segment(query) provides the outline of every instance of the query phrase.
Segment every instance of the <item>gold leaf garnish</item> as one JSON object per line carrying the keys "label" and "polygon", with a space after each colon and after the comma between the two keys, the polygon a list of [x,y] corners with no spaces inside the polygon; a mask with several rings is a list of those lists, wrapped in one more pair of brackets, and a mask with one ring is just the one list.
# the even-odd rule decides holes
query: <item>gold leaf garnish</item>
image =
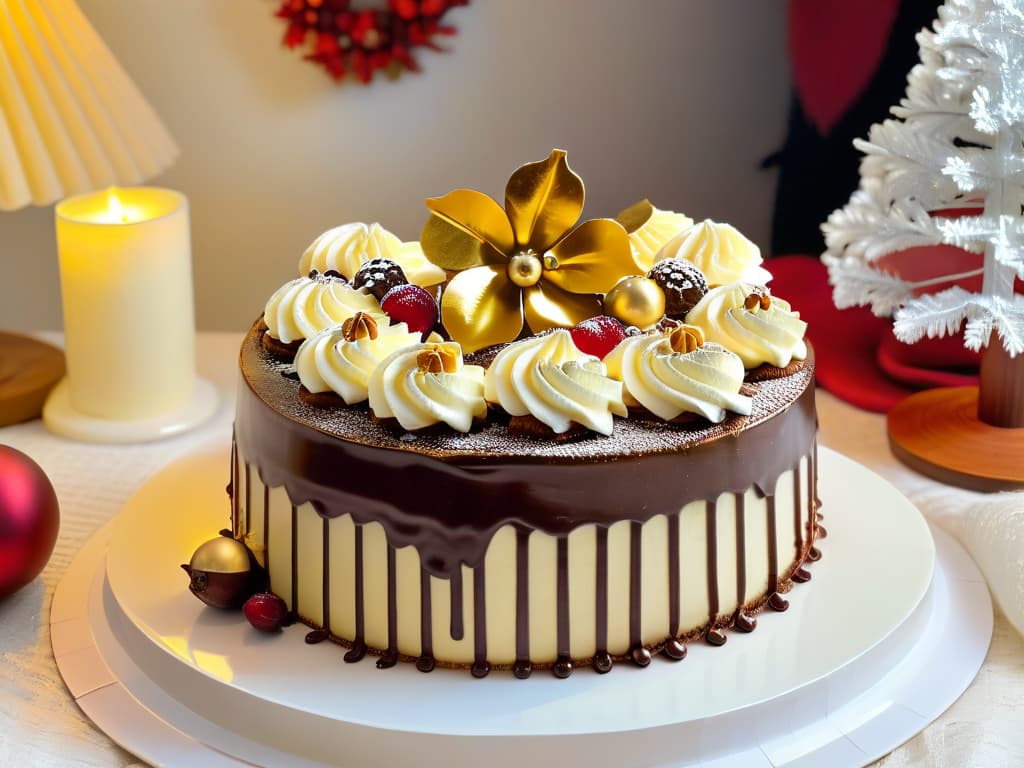
{"label": "gold leaf garnish", "polygon": [[654,211],[654,207],[647,198],[638,202],[621,211],[616,215],[615,219],[626,229],[627,233],[631,233],[637,230],[645,224],[650,218]]}
{"label": "gold leaf garnish", "polygon": [[419,371],[426,373],[456,373],[458,364],[458,355],[453,349],[439,345],[432,345],[418,354],[416,360]]}
{"label": "gold leaf garnish", "polygon": [[523,166],[513,173],[506,186],[504,209],[484,194],[470,190],[457,190],[426,202],[431,214],[421,233],[421,245],[429,261],[457,273],[443,292],[441,308],[442,323],[453,339],[468,353],[488,345],[515,340],[525,324],[535,333],[554,326],[569,327],[591,315],[580,315],[600,306],[600,295],[626,275],[639,273],[626,232],[620,223],[609,219],[592,220],[573,229],[583,209],[584,191],[582,180],[568,167],[563,150],[554,150],[546,160]]}
{"label": "gold leaf garnish", "polygon": [[705,341],[703,332],[699,327],[685,324],[681,324],[672,330],[669,336],[669,341],[670,345],[675,352],[682,354],[687,354],[703,346]]}
{"label": "gold leaf garnish", "polygon": [[542,253],[564,236],[578,220],[583,210],[585,193],[582,179],[568,167],[565,150],[553,150],[546,160],[523,165],[512,174],[505,188],[505,208],[519,248]]}
{"label": "gold leaf garnish", "polygon": [[374,341],[378,336],[378,329],[377,324],[373,317],[363,312],[359,311],[353,316],[345,320],[342,326],[342,335],[346,341],[352,342],[367,338]]}

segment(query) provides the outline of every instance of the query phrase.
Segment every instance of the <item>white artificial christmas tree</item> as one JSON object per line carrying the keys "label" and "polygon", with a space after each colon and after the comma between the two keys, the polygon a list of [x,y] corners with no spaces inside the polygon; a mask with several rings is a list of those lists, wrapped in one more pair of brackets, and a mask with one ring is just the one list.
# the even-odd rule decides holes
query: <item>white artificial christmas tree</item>
{"label": "white artificial christmas tree", "polygon": [[[986,424],[1024,428],[1024,297],[1014,292],[1015,279],[1024,280],[1024,0],[946,0],[932,29],[918,33],[921,61],[910,73],[905,98],[892,111],[894,118],[872,127],[868,140],[855,143],[865,154],[861,164],[861,184],[846,206],[832,214],[824,227],[827,249],[825,256],[837,306],[870,305],[877,315],[894,316],[894,334],[909,344],[924,337],[963,333],[966,347],[984,349],[978,415]],[[979,254],[976,268],[912,280],[901,276],[889,257],[912,248],[946,244]],[[982,277],[981,293],[972,293],[956,283]],[[970,209],[969,215],[950,216],[943,211]]]}

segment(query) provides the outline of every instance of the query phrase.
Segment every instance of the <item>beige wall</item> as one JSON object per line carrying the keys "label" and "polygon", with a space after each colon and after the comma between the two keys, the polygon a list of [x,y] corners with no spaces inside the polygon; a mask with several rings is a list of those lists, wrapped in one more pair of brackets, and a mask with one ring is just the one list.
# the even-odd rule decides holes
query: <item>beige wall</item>
{"label": "beige wall", "polygon": [[[257,316],[270,292],[296,273],[297,259],[307,243],[323,229],[351,220],[379,221],[408,240],[416,237],[425,218],[424,199],[465,185],[500,198],[507,175],[521,163],[544,158],[552,147],[562,147],[587,187],[586,217],[610,215],[645,195],[661,207],[732,222],[765,248],[769,231],[775,174],[758,169],[761,159],[779,147],[784,134],[789,82],[785,53],[783,0],[476,0],[448,16],[460,28],[446,55],[422,54],[423,73],[389,83],[334,85],[324,74],[279,45],[282,28],[270,0],[79,1],[83,9],[163,118],[183,151],[177,163],[153,183],[183,191],[191,199],[197,322],[200,329],[242,329]],[[0,329],[60,328],[59,293],[51,208],[0,213]]]}

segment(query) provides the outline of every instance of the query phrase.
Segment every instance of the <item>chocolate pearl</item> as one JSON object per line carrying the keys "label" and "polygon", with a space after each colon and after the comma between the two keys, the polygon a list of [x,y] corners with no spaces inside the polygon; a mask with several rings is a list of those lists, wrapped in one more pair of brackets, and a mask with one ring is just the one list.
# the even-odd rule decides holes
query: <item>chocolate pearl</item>
{"label": "chocolate pearl", "polygon": [[352,284],[355,289],[364,288],[380,301],[391,288],[409,283],[401,267],[395,262],[385,258],[375,258],[364,263],[353,277]]}
{"label": "chocolate pearl", "polygon": [[675,258],[658,261],[646,275],[660,286],[666,297],[666,308],[665,313],[668,317],[682,320],[685,316],[700,300],[708,292],[708,285],[705,276],[695,265],[684,259]]}

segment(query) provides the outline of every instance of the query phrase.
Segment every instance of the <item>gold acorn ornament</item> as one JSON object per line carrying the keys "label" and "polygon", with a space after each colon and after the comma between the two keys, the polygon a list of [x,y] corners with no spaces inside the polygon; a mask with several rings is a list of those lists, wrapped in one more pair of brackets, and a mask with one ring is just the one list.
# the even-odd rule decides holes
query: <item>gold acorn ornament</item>
{"label": "gold acorn ornament", "polygon": [[456,273],[443,292],[440,317],[447,332],[468,352],[516,339],[525,327],[534,334],[555,327],[569,328],[600,313],[600,296],[622,277],[639,272],[624,226],[611,219],[593,219],[576,226],[584,206],[584,182],[568,167],[564,150],[554,150],[546,160],[525,165],[514,172],[506,184],[504,208],[484,193],[463,189],[426,201],[431,214],[422,231],[421,242],[425,256],[434,264]]}
{"label": "gold acorn ornament", "polygon": [[189,590],[205,604],[218,608],[239,608],[260,586],[262,571],[254,561],[248,547],[225,533],[217,538],[209,540],[197,548],[188,563],[180,565],[190,577]]}
{"label": "gold acorn ornament", "polygon": [[619,320],[625,325],[644,329],[654,325],[660,321],[665,311],[665,295],[660,286],[652,279],[634,274],[621,280],[612,287],[604,297],[604,309],[605,313]]}

